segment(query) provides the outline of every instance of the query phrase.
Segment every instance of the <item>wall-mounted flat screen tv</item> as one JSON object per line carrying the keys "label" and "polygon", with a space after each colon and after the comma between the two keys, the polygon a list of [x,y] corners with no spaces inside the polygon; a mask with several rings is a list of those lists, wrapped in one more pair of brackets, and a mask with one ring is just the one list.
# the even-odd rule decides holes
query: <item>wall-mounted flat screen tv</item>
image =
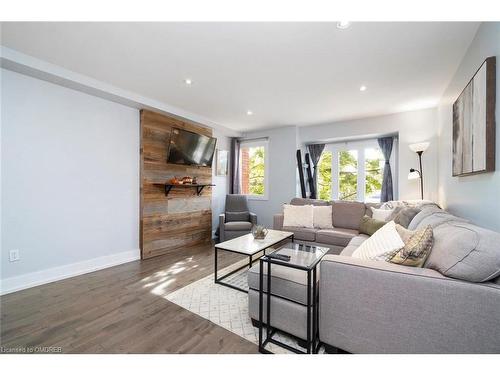
{"label": "wall-mounted flat screen tv", "polygon": [[210,137],[192,132],[177,128],[173,128],[172,131],[167,162],[169,163],[189,165],[204,166],[211,167],[216,144],[216,138]]}

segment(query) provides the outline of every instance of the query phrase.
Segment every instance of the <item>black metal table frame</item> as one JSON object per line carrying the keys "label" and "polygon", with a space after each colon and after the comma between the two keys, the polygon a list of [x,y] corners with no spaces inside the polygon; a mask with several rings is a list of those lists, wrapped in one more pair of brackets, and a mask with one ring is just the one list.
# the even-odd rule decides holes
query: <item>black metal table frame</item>
{"label": "black metal table frame", "polygon": [[[243,292],[248,293],[248,290],[243,289],[231,284],[225,282],[221,280],[223,280],[244,268],[248,267],[249,270],[252,266],[253,262],[258,259],[253,259],[253,256],[262,253],[262,254],[259,258],[266,255],[265,252],[267,249],[289,239],[293,242],[294,240],[294,234],[290,232],[290,235],[276,242],[271,244],[265,248],[253,254],[248,254],[242,253],[237,251],[220,248],[215,245],[215,260],[214,262],[215,266],[214,279],[215,283]],[[248,263],[220,277],[217,276],[218,270],[218,250],[230,252],[249,257]]]}
{"label": "black metal table frame", "polygon": [[[317,279],[317,266],[322,258],[314,262],[309,268],[296,265],[273,258],[264,256],[260,258],[259,301],[259,352],[266,354],[273,354],[268,350],[264,348],[268,343],[272,343],[297,354],[306,354],[317,353],[320,345],[319,338],[318,315],[319,315],[318,302]],[[271,315],[271,264],[275,264],[300,270],[307,272],[307,298],[306,302],[307,314],[307,328],[306,351],[301,351],[277,340],[273,338],[274,334],[280,331],[269,324]],[[263,273],[264,267],[264,263],[267,263],[267,292],[266,315],[266,324],[264,324],[263,317],[263,303],[264,293],[263,289],[264,281],[264,277]],[[263,341],[263,330],[266,325],[266,337]],[[311,312],[313,320],[311,328]],[[298,302],[292,301],[291,302],[299,304]],[[312,290],[312,299],[311,296],[311,288]]]}

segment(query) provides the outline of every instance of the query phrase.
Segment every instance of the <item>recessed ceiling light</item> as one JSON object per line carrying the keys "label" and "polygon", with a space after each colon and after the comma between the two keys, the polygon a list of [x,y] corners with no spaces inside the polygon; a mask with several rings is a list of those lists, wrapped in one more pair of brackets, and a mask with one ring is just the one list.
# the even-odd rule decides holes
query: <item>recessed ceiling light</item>
{"label": "recessed ceiling light", "polygon": [[364,85],[363,85],[359,88],[360,92],[361,90],[362,92],[367,90],[367,87]]}
{"label": "recessed ceiling light", "polygon": [[352,24],[348,21],[339,21],[341,22],[337,22],[337,28],[342,29],[346,29]]}
{"label": "recessed ceiling light", "polygon": [[185,84],[188,85],[192,85],[193,81],[192,83],[192,79],[188,78],[187,77],[184,81]]}
{"label": "recessed ceiling light", "polygon": [[253,115],[253,112],[251,110],[247,110],[246,114],[249,116]]}

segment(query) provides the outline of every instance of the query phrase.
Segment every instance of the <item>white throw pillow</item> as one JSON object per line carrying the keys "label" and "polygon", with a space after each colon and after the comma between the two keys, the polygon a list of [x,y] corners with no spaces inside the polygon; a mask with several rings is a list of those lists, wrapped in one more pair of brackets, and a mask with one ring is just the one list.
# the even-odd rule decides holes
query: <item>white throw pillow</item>
{"label": "white throw pillow", "polygon": [[372,218],[377,220],[386,221],[388,221],[387,220],[394,210],[392,209],[379,209],[371,207],[370,208],[372,211]]}
{"label": "white throw pillow", "polygon": [[295,205],[284,204],[284,214],[283,227],[298,227],[313,228],[313,205],[305,205],[301,206]]}
{"label": "white throw pillow", "polygon": [[329,229],[333,228],[332,217],[332,205],[326,206],[313,206],[313,218],[314,228],[325,229]]}
{"label": "white throw pillow", "polygon": [[404,243],[396,229],[396,225],[394,221],[390,221],[374,233],[371,237],[366,240],[352,253],[352,257],[361,259],[380,260],[385,260],[386,255],[404,247]]}

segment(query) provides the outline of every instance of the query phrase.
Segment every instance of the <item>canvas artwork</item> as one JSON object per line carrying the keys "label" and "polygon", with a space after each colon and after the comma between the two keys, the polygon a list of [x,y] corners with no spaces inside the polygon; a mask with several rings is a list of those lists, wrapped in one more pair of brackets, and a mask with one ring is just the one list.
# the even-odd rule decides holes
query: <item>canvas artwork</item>
{"label": "canvas artwork", "polygon": [[490,57],[484,62],[453,105],[453,157],[452,176],[462,176],[479,173],[495,171],[495,97],[496,91],[495,86],[496,64],[495,57]]}
{"label": "canvas artwork", "polygon": [[228,151],[226,150],[217,150],[217,157],[216,162],[217,160],[216,170],[216,174],[219,176],[226,176],[228,173]]}

